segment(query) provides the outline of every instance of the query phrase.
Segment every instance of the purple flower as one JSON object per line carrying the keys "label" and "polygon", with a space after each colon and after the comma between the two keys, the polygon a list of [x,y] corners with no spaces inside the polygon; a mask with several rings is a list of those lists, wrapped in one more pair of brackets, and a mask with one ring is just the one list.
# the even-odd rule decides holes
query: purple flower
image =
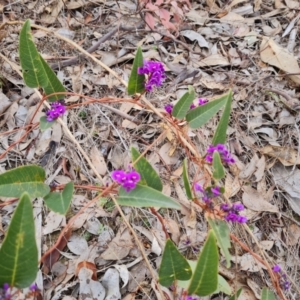
{"label": "purple flower", "polygon": [[227,212],[230,211],[230,207],[229,204],[225,203],[226,204],[222,204],[220,207],[223,211]]}
{"label": "purple flower", "polygon": [[198,101],[199,106],[201,106],[209,102],[208,99],[204,98],[199,98]]}
{"label": "purple flower", "polygon": [[62,115],[66,112],[66,108],[63,101],[59,101],[51,103],[51,109],[49,109],[46,113],[47,118],[46,118],[48,122],[52,122],[53,121]]}
{"label": "purple flower", "polygon": [[122,170],[115,170],[117,171],[113,171],[111,175],[112,179],[122,186],[127,192],[128,192],[135,188],[138,182],[140,181],[141,177],[139,173],[134,170],[130,171],[132,172],[126,172]]}
{"label": "purple flower", "polygon": [[274,265],[272,269],[274,272],[279,273],[281,271],[281,267],[278,265]]}
{"label": "purple flower", "polygon": [[224,144],[219,144],[215,146],[211,145],[210,145],[207,150],[208,155],[206,157],[206,161],[210,163],[212,163],[213,159],[213,154],[216,150],[220,155],[221,159],[222,159],[223,163],[232,164],[236,162]]}
{"label": "purple flower", "polygon": [[244,210],[244,206],[243,205],[239,203],[234,203],[231,207],[230,205],[226,203],[227,204],[223,204],[219,207],[228,214],[225,216],[225,220],[228,221],[232,222],[241,223],[242,224],[247,222],[248,221],[247,217],[240,215],[239,214],[240,211]]}
{"label": "purple flower", "polygon": [[3,290],[6,291],[7,291],[10,287],[8,283],[4,283],[3,286]]}
{"label": "purple flower", "polygon": [[220,189],[220,187],[218,186],[214,186],[216,187],[212,187],[211,190],[211,191],[215,197],[219,196],[221,194]]}
{"label": "purple flower", "polygon": [[29,289],[31,289],[29,290],[33,292],[38,290],[38,288],[36,284],[31,284],[33,285],[30,285]]}
{"label": "purple flower", "polygon": [[202,199],[205,202],[209,204],[213,197],[214,198],[220,195],[221,194],[220,187],[218,186],[211,187],[207,189],[205,189],[200,185],[197,183],[195,183],[194,186],[195,191],[200,192],[203,194]]}
{"label": "purple flower", "polygon": [[247,223],[248,219],[246,218],[248,217],[242,216],[239,215],[237,219],[237,222],[243,224],[243,223]]}
{"label": "purple flower", "polygon": [[162,85],[164,80],[166,77],[164,73],[165,73],[164,67],[162,63],[160,62],[150,61],[146,61],[145,59],[143,66],[138,68],[138,74],[142,75],[143,74],[148,76],[147,80],[145,84],[145,87],[147,91],[152,91],[154,86],[158,86],[157,87]]}
{"label": "purple flower", "polygon": [[190,106],[190,109],[194,109],[196,106],[193,102]]}
{"label": "purple flower", "polygon": [[173,105],[171,104],[167,104],[164,108],[167,113],[171,114],[173,109]]}
{"label": "purple flower", "polygon": [[238,218],[238,215],[234,213],[230,212],[229,212],[225,218],[226,221],[237,222]]}
{"label": "purple flower", "polygon": [[244,205],[240,203],[234,203],[232,206],[232,210],[239,212],[239,211],[243,211],[244,209]]}

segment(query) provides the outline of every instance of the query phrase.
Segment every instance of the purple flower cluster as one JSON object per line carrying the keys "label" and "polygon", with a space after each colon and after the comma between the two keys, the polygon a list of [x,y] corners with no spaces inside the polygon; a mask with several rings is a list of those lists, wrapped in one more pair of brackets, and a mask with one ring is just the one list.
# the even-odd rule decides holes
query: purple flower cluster
{"label": "purple flower cluster", "polygon": [[219,186],[216,186],[205,189],[200,185],[197,183],[195,183],[194,186],[195,191],[201,192],[203,195],[202,200],[206,203],[210,203],[212,199],[213,198],[217,197],[222,194]]}
{"label": "purple flower cluster", "polygon": [[162,63],[160,62],[150,61],[146,61],[145,59],[143,66],[138,68],[138,74],[142,75],[143,74],[144,74],[148,76],[146,84],[145,82],[145,87],[147,91],[152,91],[154,86],[158,86],[157,87],[162,85],[164,80],[166,77],[164,73],[165,73],[164,67]]}
{"label": "purple flower cluster", "polygon": [[46,113],[48,123],[53,121],[62,115],[66,112],[66,108],[63,101],[59,101],[51,103],[51,109],[49,109]]}
{"label": "purple flower cluster", "polygon": [[7,300],[11,299],[11,291],[10,287],[8,283],[4,283],[2,288],[3,290],[1,295],[0,293],[0,299]]}
{"label": "purple flower cluster", "polygon": [[170,114],[171,114],[173,109],[173,105],[171,104],[167,104],[164,108],[167,113]]}
{"label": "purple flower cluster", "polygon": [[287,275],[286,274],[282,272],[281,267],[278,265],[274,265],[272,269],[275,273],[280,273],[281,277],[280,278],[280,283],[281,287],[285,290],[288,290],[290,288],[291,284],[287,279]]}
{"label": "purple flower cluster", "polygon": [[208,155],[206,156],[206,160],[207,162],[212,163],[213,159],[213,154],[215,151],[219,152],[221,158],[223,162],[223,163],[232,164],[236,162],[224,144],[219,144],[215,146],[211,145],[209,147],[207,150]]}
{"label": "purple flower cluster", "polygon": [[[208,99],[204,98],[199,98],[198,101],[198,106],[201,106],[209,102]],[[196,108],[196,106],[193,102],[190,107],[190,109],[192,109]]]}
{"label": "purple flower cluster", "polygon": [[225,216],[225,220],[227,221],[239,223],[245,223],[248,221],[247,217],[238,214],[244,210],[244,205],[240,203],[235,203],[230,206],[230,205],[226,203],[227,204],[222,204],[220,208],[225,212],[228,214]]}
{"label": "purple flower cluster", "polygon": [[111,175],[112,179],[118,183],[128,192],[135,188],[137,183],[140,181],[141,177],[139,173],[134,170],[133,170],[130,172],[126,172],[122,170],[115,170],[117,171],[113,171]]}

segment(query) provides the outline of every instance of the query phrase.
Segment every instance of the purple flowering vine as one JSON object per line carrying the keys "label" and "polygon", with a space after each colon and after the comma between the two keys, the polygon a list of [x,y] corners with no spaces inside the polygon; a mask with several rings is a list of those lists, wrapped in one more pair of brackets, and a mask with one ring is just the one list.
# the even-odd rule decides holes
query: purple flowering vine
{"label": "purple flowering vine", "polygon": [[160,62],[153,61],[149,61],[145,60],[143,66],[138,68],[138,74],[143,75],[141,74],[147,75],[147,80],[145,84],[145,87],[147,91],[152,91],[154,86],[158,87],[162,85],[165,78],[166,78],[165,74],[165,70],[163,64]]}
{"label": "purple flowering vine", "polygon": [[195,191],[200,192],[203,194],[202,199],[206,204],[210,203],[212,199],[221,195],[221,188],[218,186],[214,186],[207,189],[204,189],[200,184],[196,183],[195,182],[194,187]]}
{"label": "purple flowering vine", "polygon": [[115,170],[117,171],[113,171],[111,175],[112,179],[122,186],[127,192],[128,192],[134,189],[141,178],[140,174],[134,170],[130,171],[131,172],[126,172],[122,170]]}
{"label": "purple flowering vine", "polygon": [[213,159],[213,154],[216,150],[220,155],[221,159],[223,163],[231,164],[235,163],[235,161],[233,157],[230,153],[226,146],[223,144],[219,144],[215,146],[211,145],[209,147],[207,150],[208,155],[207,153],[206,160],[207,162],[212,163]]}
{"label": "purple flowering vine", "polygon": [[281,287],[285,290],[288,290],[292,284],[288,281],[287,276],[284,272],[283,274],[281,267],[278,265],[274,265],[272,269],[273,271],[274,272],[280,274],[280,283]]}
{"label": "purple flowering vine", "polygon": [[220,206],[221,210],[222,210],[228,214],[225,216],[225,220],[229,222],[237,223],[241,223],[242,224],[247,222],[248,221],[247,217],[240,215],[239,213],[244,210],[244,205],[240,203],[235,203],[230,206],[230,205],[226,203],[227,204],[223,204]]}
{"label": "purple flowering vine", "polygon": [[48,122],[52,122],[53,121],[62,115],[66,112],[66,107],[63,101],[59,101],[49,104],[51,105],[51,109],[49,109],[46,113],[47,118],[46,118]]}

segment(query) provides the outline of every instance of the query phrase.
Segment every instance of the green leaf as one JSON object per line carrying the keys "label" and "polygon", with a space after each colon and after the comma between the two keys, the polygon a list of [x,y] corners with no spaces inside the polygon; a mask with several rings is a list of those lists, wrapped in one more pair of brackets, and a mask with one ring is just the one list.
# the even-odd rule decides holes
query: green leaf
{"label": "green leaf", "polygon": [[276,300],[275,294],[270,290],[268,288],[264,287],[262,291],[261,298],[261,300]]}
{"label": "green leaf", "polygon": [[215,151],[213,154],[213,170],[214,168],[213,174],[213,178],[217,180],[219,180],[225,177],[225,172],[221,159],[219,152]]}
{"label": "green leaf", "polygon": [[228,96],[224,96],[216,100],[209,102],[206,104],[198,107],[192,110],[186,115],[186,119],[189,123],[190,127],[193,129],[199,128],[200,127],[206,123],[223,107],[226,102]]}
{"label": "green leaf", "polygon": [[172,115],[178,119],[183,119],[186,115],[186,113],[190,110],[190,106],[195,98],[195,91],[193,87],[192,86],[188,86],[189,91],[182,96],[180,100],[176,103],[172,111]]}
{"label": "green leaf", "polygon": [[143,66],[144,61],[143,60],[143,55],[140,46],[137,50],[136,55],[134,59],[133,65],[131,73],[128,84],[128,93],[129,95],[133,95],[137,93],[141,93],[145,91],[145,85],[144,87],[145,81],[145,75],[141,74],[143,75],[138,74],[138,68]]}
{"label": "green leaf", "polygon": [[192,277],[191,282],[188,289],[188,294],[190,295],[195,294],[199,296],[206,296],[211,294],[217,289],[218,285],[218,268],[219,258],[218,251],[215,234],[211,229],[198,260],[197,265]]}
{"label": "green leaf", "polygon": [[208,218],[208,222],[210,226],[214,232],[216,236],[218,244],[226,260],[226,267],[230,269],[231,263],[231,256],[229,250],[231,248],[230,237],[230,231],[228,225],[225,221],[213,219]]}
{"label": "green leaf", "polygon": [[222,97],[222,98],[225,97],[226,101],[224,110],[214,135],[212,142],[213,145],[222,144],[224,144],[226,141],[226,133],[229,121],[231,111],[232,95],[232,91],[230,90],[228,94]]}
{"label": "green leaf", "polygon": [[57,213],[62,214],[66,214],[69,208],[71,201],[73,197],[74,188],[74,184],[72,182],[68,182],[70,183],[66,184],[62,192],[63,193],[54,192],[50,193],[46,196],[44,198],[45,204],[46,204],[48,208]]}
{"label": "green leaf", "polygon": [[229,298],[229,300],[238,300],[238,298],[240,295],[242,291],[242,288],[240,288],[237,292],[236,294]]}
{"label": "green leaf", "polygon": [[[53,93],[63,92],[67,92],[66,91],[64,87],[54,72],[40,54],[40,59],[42,63],[44,71],[47,77],[47,82],[48,82],[46,86],[42,86],[44,90],[46,95],[49,95]],[[49,97],[48,98],[49,102],[53,102],[63,98],[66,96],[62,94],[60,95],[56,95]]]}
{"label": "green leaf", "polygon": [[0,286],[7,282],[11,286],[18,288],[26,288],[33,282],[36,277],[38,270],[38,250],[35,237],[35,228],[32,204],[28,194],[24,193],[21,197],[18,205],[15,210],[1,248],[0,251]]}
{"label": "green leaf", "polygon": [[[141,157],[138,161],[134,166],[134,167],[141,176],[141,180],[142,180],[141,184],[145,184],[150,187],[159,191],[162,191],[163,187],[163,185],[159,176],[157,173],[145,157]],[[133,163],[140,155],[140,153],[133,147],[131,149],[132,159]]]}
{"label": "green leaf", "polygon": [[138,207],[154,207],[181,209],[181,206],[171,198],[166,196],[160,192],[150,187],[141,185],[137,185],[135,189],[127,193],[122,187],[119,192],[119,196],[117,201],[120,205]]}
{"label": "green leaf", "polygon": [[188,199],[193,199],[193,196],[189,180],[188,173],[187,158],[185,158],[183,162],[183,175],[184,185]]}
{"label": "green leaf", "polygon": [[27,192],[31,198],[38,197],[43,197],[49,193],[50,189],[47,185],[43,183],[45,179],[45,172],[43,168],[36,166],[33,165],[29,166],[24,166],[13,169],[4,173],[0,175],[0,196],[7,197],[19,197],[24,193],[22,192]]}
{"label": "green leaf", "polygon": [[230,295],[232,293],[232,289],[231,287],[225,279],[220,275],[218,275],[218,287],[216,291],[215,290],[214,294],[221,292],[226,293],[224,294]]}
{"label": "green leaf", "polygon": [[56,121],[57,120],[55,120],[51,122],[47,121],[46,116],[42,116],[40,119],[40,123],[39,126],[41,131],[45,131],[46,129],[51,128]]}
{"label": "green leaf", "polygon": [[44,71],[43,64],[40,58],[41,58],[34,44],[30,29],[30,20],[27,20],[24,24],[20,32],[19,49],[20,62],[21,64],[23,75],[24,80],[27,86],[33,88],[39,87],[43,87],[48,85],[48,80],[45,72]]}
{"label": "green leaf", "polygon": [[189,280],[192,274],[191,268],[189,264],[182,254],[178,250],[172,241],[168,239],[165,246],[160,267],[159,272],[159,281],[162,286],[168,287],[176,280]]}

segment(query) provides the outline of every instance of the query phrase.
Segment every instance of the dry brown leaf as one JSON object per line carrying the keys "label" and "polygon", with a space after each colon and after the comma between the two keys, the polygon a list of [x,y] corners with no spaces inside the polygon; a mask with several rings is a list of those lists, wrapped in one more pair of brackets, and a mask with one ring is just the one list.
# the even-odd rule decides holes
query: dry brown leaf
{"label": "dry brown leaf", "polygon": [[198,62],[197,61],[197,66],[199,67],[216,66],[220,65],[221,66],[225,66],[230,65],[228,59],[223,56],[219,54],[215,54],[210,56],[209,56],[202,60]]}
{"label": "dry brown leaf", "polygon": [[[261,43],[260,50],[261,59],[262,61],[278,68],[288,73],[300,73],[300,69],[297,60],[295,56],[288,52],[288,50],[276,44],[273,39],[264,37]],[[296,84],[300,84],[300,75],[291,75],[290,77]]]}
{"label": "dry brown leaf", "polygon": [[291,224],[288,228],[288,232],[287,230],[288,235],[287,244],[290,246],[298,245],[297,244],[300,238],[300,227],[295,224]]}
{"label": "dry brown leaf", "polygon": [[261,297],[261,289],[259,285],[254,281],[249,278],[247,278],[247,283],[248,285],[251,289],[255,295],[257,299],[260,299]]}
{"label": "dry brown leaf", "polygon": [[255,171],[257,167],[257,164],[259,160],[258,156],[255,154],[252,158],[249,164],[246,165],[239,175],[239,178],[244,179],[246,179],[250,177]]}
{"label": "dry brown leaf", "polygon": [[98,150],[96,146],[95,146],[91,148],[90,156],[91,160],[94,166],[100,175],[105,175],[107,171],[107,168],[105,160],[102,153]]}
{"label": "dry brown leaf", "polygon": [[263,211],[272,212],[277,213],[275,212],[279,212],[278,207],[275,206],[267,202],[260,193],[256,192],[258,191],[249,186],[244,186],[243,188],[244,192],[242,197],[243,201],[243,204],[248,208],[254,211],[262,212]]}
{"label": "dry brown leaf", "polygon": [[[173,145],[170,143],[165,143],[161,148],[159,151],[159,153],[164,163],[168,165],[176,164],[178,161],[178,155],[170,156],[170,151],[173,151]],[[175,153],[176,155],[176,152]]]}
{"label": "dry brown leaf", "polygon": [[300,163],[300,154],[294,149],[290,147],[281,147],[269,145],[260,149],[262,153],[275,158],[279,160],[284,166],[288,166],[299,165]]}

